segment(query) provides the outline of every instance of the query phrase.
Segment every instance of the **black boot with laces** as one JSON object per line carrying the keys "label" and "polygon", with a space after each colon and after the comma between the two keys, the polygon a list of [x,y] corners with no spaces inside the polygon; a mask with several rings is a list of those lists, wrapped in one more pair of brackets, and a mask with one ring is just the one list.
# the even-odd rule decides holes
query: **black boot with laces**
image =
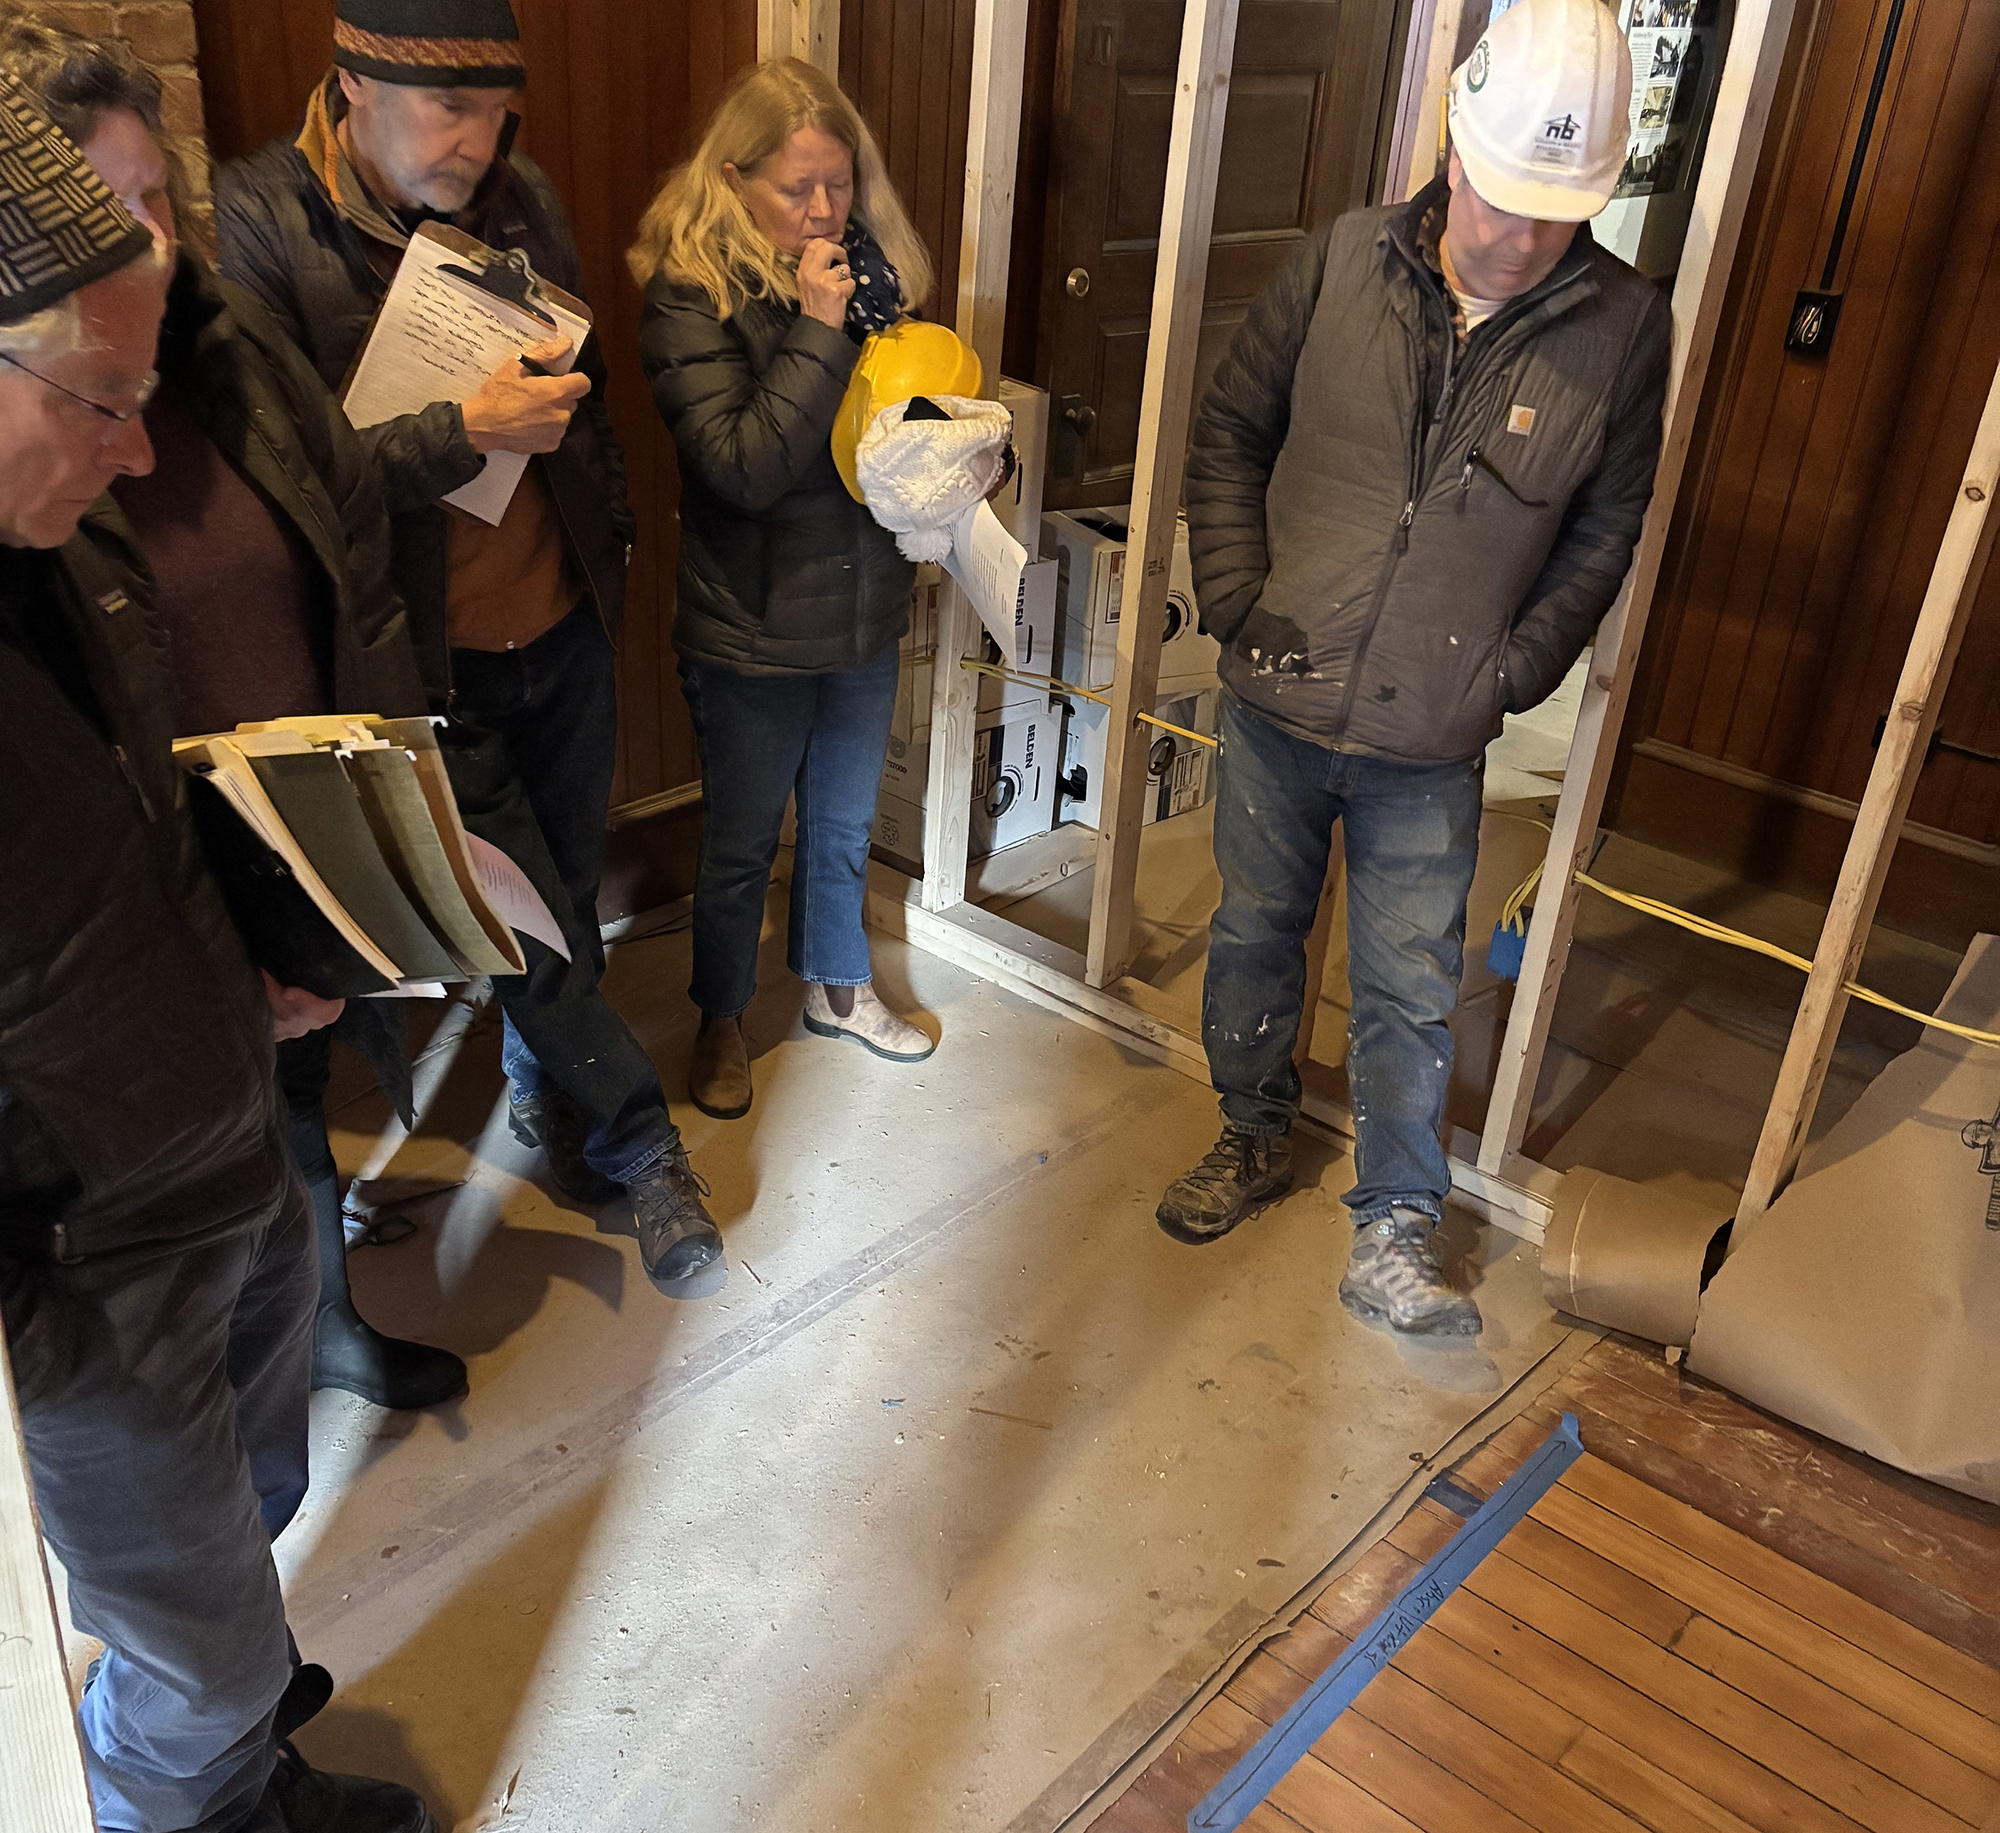
{"label": "black boot with laces", "polygon": [[1293,1180],[1288,1137],[1284,1134],[1251,1134],[1226,1125],[1216,1146],[1193,1169],[1170,1185],[1155,1213],[1161,1229],[1177,1241],[1198,1246],[1222,1237],[1250,1215],[1288,1192]]}

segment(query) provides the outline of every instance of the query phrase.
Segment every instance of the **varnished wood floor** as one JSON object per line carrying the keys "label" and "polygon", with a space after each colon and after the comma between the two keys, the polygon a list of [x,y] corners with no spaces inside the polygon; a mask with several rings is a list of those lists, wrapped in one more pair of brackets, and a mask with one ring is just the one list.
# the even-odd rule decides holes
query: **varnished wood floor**
{"label": "varnished wood floor", "polygon": [[1182,1833],[1187,1814],[1568,1410],[1578,1415],[1588,1456],[1405,1648],[1246,1824],[1267,1833],[1817,1833],[1988,1833],[2000,1818],[2000,1511],[1907,1477],[1773,1418],[1667,1366],[1650,1347],[1610,1338],[1597,1346],[1529,1411],[1460,1463],[1400,1525],[1318,1600],[1292,1631],[1265,1646],[1106,1813],[1093,1833]]}

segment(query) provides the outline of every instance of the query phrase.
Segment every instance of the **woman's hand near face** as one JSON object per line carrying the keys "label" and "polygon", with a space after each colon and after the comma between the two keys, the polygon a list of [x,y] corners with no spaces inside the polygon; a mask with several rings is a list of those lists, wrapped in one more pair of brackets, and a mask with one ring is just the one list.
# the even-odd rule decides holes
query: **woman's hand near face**
{"label": "woman's hand near face", "polygon": [[807,241],[799,257],[798,278],[801,312],[837,330],[844,326],[848,303],[856,285],[847,266],[845,249],[838,243],[821,237]]}

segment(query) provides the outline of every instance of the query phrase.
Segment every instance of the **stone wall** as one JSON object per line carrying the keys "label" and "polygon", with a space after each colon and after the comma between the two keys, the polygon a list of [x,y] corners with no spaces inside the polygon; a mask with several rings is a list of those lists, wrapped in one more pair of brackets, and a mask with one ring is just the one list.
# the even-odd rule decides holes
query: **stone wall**
{"label": "stone wall", "polygon": [[94,39],[122,39],[161,76],[164,87],[164,125],[184,163],[198,220],[189,230],[200,230],[210,217],[210,175],[197,62],[197,32],[192,0],[45,0],[35,9],[53,21]]}

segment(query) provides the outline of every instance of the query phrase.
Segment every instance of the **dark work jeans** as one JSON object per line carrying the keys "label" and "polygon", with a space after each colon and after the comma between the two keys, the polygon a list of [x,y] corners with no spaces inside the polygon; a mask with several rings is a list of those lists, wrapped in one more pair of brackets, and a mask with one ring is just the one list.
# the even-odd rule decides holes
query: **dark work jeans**
{"label": "dark work jeans", "polygon": [[452,650],[451,723],[441,737],[448,769],[466,827],[516,862],[556,917],[573,956],[569,963],[534,939],[521,937],[529,971],[493,980],[506,1021],[502,1062],[519,1095],[538,1095],[552,1082],[577,1102],[592,1123],[585,1154],[593,1169],[616,1182],[628,1183],[679,1143],[654,1064],[599,989],[604,960],[596,909],[616,742],[615,655],[594,610],[586,600],[535,642],[511,652]]}
{"label": "dark work jeans", "polygon": [[1447,1021],[1456,1004],[1463,963],[1466,905],[1476,860],[1483,777],[1481,757],[1429,768],[1335,752],[1296,738],[1242,707],[1224,692],[1214,847],[1224,891],[1211,931],[1203,1004],[1204,1043],[1226,1122],[1253,1134],[1285,1131],[1298,1113],[1301,1084],[1293,1061],[1304,995],[1305,954],[1330,856],[1332,828],[1340,824],[1345,858],[1351,1012],[1348,1068],[1356,1126],[1357,1183],[1344,1199],[1357,1226],[1377,1221],[1398,1205],[1441,1218],[1451,1179],[1439,1135],[1454,1054]]}
{"label": "dark work jeans", "polygon": [[317,1271],[303,1191],[293,1182],[272,1221],[217,1243],[136,1264],[45,1265],[26,1270],[6,1294],[5,1319],[41,1523],[68,1576],[72,1618],[107,1649],[78,1709],[97,1823],[106,1833],[162,1833],[236,1826],[260,1797],[274,1764],[273,1713],[294,1669],[271,1541],[291,1520],[306,1492],[309,1383]]}
{"label": "dark work jeans", "polygon": [[898,672],[898,647],[894,643],[856,668],[811,675],[749,675],[708,662],[681,661],[680,673],[698,739],[703,772],[703,823],[694,914],[691,996],[703,1013],[740,1015],[754,996],[763,910],[789,795],[796,799],[798,838],[789,914],[788,965],[803,980],[829,986],[856,986],[872,979],[863,915],[870,837],[893,715]]}

